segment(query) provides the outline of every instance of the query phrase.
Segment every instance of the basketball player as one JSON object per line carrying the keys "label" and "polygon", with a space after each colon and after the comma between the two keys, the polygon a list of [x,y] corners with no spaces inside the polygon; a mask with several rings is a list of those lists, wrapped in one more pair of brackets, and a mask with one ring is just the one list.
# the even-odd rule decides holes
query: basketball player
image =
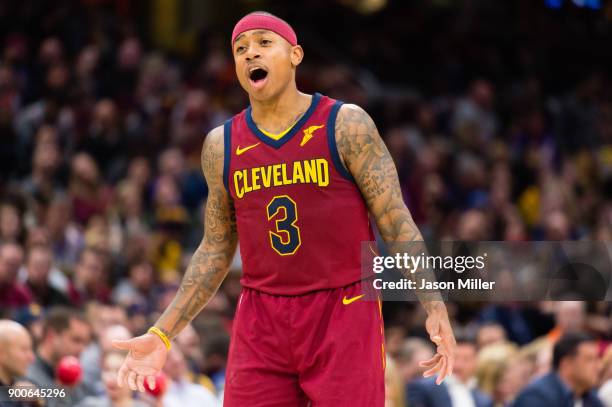
{"label": "basketball player", "polygon": [[[384,405],[384,341],[380,302],[362,300],[360,261],[361,242],[374,240],[367,211],[373,215],[385,243],[423,240],[402,199],[395,166],[370,116],[358,106],[342,103],[320,94],[308,95],[297,90],[295,76],[304,55],[290,24],[268,13],[256,12],[243,17],[235,26],[231,42],[238,80],[249,96],[251,106],[206,135],[201,158],[209,190],[205,216],[205,235],[190,263],[175,299],[147,334],[115,345],[130,351],[118,375],[118,382],[143,391],[143,383],[163,367],[171,340],[200,312],[217,290],[226,275],[239,238],[243,264],[242,291],[236,311],[227,366],[224,397],[225,406],[327,406],[376,407]],[[427,376],[438,374],[438,384],[452,371],[455,341],[443,301],[422,301],[428,313],[426,329],[437,346],[437,355],[422,364],[428,367]]]}

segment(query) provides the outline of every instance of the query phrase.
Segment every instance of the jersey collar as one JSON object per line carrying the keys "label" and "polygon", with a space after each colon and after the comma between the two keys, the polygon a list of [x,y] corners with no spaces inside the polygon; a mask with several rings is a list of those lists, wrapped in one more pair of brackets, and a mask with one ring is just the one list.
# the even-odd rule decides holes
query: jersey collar
{"label": "jersey collar", "polygon": [[309,107],[299,121],[295,123],[291,130],[278,140],[274,140],[263,133],[256,125],[252,118],[252,107],[248,106],[246,113],[246,121],[249,128],[256,137],[266,144],[274,148],[278,149],[291,139],[303,126],[308,120],[315,110],[321,98],[321,94],[317,93],[314,93]]}

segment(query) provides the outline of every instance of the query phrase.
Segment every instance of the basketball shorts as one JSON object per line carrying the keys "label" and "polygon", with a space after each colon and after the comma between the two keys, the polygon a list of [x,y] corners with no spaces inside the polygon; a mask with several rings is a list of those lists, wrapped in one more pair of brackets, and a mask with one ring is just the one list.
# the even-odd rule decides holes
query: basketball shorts
{"label": "basketball shorts", "polygon": [[361,283],[357,282],[346,287],[318,291],[298,296],[277,296],[243,287],[236,312],[230,346],[224,395],[224,407],[343,407],[383,407],[385,398],[384,377],[385,362],[383,321],[380,301],[367,301],[361,298]]}

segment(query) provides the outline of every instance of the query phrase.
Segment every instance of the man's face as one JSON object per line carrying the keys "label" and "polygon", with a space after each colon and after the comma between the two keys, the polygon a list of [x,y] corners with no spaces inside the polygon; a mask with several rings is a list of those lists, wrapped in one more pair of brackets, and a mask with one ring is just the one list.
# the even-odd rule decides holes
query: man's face
{"label": "man's face", "polygon": [[103,261],[101,257],[95,253],[89,251],[84,253],[81,259],[77,265],[77,269],[76,271],[77,277],[83,285],[88,286],[95,285],[96,281],[101,278],[104,272]]}
{"label": "man's face", "polygon": [[70,322],[69,328],[60,333],[55,335],[54,342],[54,348],[57,362],[58,360],[65,356],[73,356],[78,358],[89,342],[90,338],[90,328],[88,324],[77,319],[72,319]]}
{"label": "man's face", "polygon": [[32,283],[41,285],[46,284],[47,280],[52,264],[52,260],[51,253],[46,250],[40,250],[38,249],[33,251],[30,255],[28,259],[27,267],[28,271],[28,278]]}
{"label": "man's face", "polygon": [[594,341],[580,343],[578,347],[575,355],[570,358],[572,379],[576,385],[584,389],[590,389],[597,385],[601,366],[601,362],[598,356],[598,344]]}
{"label": "man's face", "polygon": [[291,46],[284,38],[269,30],[257,29],[247,31],[239,35],[233,45],[233,52],[238,80],[245,91],[253,98],[257,100],[266,100],[282,92],[293,78],[295,68],[301,61],[303,54],[300,46]]}
{"label": "man's face", "polygon": [[6,281],[11,281],[16,278],[18,271],[21,266],[23,262],[23,250],[19,246],[11,244],[7,244],[0,251],[0,266],[5,274]]}
{"label": "man's face", "polygon": [[464,383],[468,381],[474,374],[476,369],[476,348],[474,344],[468,343],[460,343],[457,345],[455,362],[453,374]]}
{"label": "man's face", "polygon": [[14,378],[25,376],[29,367],[34,361],[34,355],[32,347],[32,341],[28,332],[24,330],[16,333],[14,335],[4,347],[0,351],[0,365]]}

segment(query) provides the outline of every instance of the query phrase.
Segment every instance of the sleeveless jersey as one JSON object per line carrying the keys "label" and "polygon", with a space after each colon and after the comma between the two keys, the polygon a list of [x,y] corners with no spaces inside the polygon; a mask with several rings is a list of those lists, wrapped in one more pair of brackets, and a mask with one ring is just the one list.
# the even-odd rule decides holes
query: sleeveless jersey
{"label": "sleeveless jersey", "polygon": [[338,111],[342,103],[315,93],[309,108],[298,122],[279,141],[270,138],[258,129],[251,116],[251,106],[226,122],[224,126],[225,157],[223,178],[226,187],[233,198],[243,267],[242,285],[271,294],[282,295],[298,295],[317,290],[342,287],[360,280],[361,242],[374,240],[369,220],[367,207],[357,186],[340,160],[335,140],[335,124]]}

